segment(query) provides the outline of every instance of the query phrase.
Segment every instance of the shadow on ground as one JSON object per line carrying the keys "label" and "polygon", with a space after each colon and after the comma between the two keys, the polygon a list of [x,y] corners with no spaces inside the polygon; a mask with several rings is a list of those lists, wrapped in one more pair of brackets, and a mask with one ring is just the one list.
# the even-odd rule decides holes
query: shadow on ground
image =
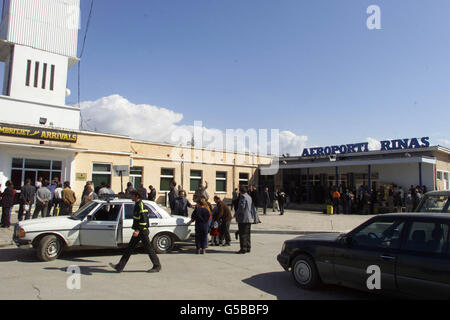
{"label": "shadow on ground", "polygon": [[[119,256],[123,254],[125,248],[111,249],[72,249],[62,252],[58,260],[62,260],[71,262],[90,263],[96,263],[95,257]],[[13,262],[15,261],[27,263],[43,263],[37,258],[35,249],[26,249],[16,248],[6,248],[0,249],[0,262]],[[171,252],[166,254],[196,254],[196,247],[191,243],[177,243]],[[228,247],[208,247],[207,253],[231,254],[235,252],[223,249]],[[133,254],[145,254],[144,249],[140,247],[135,250]]]}
{"label": "shadow on ground", "polygon": [[277,297],[278,300],[337,300],[348,299],[354,300],[358,299],[369,300],[380,299],[380,297],[372,294],[342,287],[329,285],[323,285],[315,290],[304,290],[297,286],[290,273],[282,271],[280,272],[274,272],[259,274],[243,280],[243,282],[266,293]]}

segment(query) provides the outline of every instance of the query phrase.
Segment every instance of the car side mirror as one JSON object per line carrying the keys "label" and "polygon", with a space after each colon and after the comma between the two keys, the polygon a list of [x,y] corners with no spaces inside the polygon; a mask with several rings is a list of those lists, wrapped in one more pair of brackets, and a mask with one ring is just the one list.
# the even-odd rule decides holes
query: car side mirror
{"label": "car side mirror", "polygon": [[345,236],[343,240],[344,244],[350,247],[353,243],[353,238],[350,236]]}

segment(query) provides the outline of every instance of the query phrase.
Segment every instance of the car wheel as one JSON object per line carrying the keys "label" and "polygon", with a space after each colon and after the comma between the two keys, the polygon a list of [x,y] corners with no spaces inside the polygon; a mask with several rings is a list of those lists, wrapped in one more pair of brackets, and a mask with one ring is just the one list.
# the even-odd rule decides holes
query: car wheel
{"label": "car wheel", "polygon": [[56,236],[52,235],[48,235],[48,236],[43,237],[40,241],[37,247],[37,255],[40,260],[45,262],[50,261],[57,259],[61,252],[63,247],[61,241]]}
{"label": "car wheel", "polygon": [[172,236],[170,234],[166,233],[162,233],[157,235],[153,238],[153,246],[156,252],[160,254],[163,254],[171,251],[174,245],[174,240]]}
{"label": "car wheel", "polygon": [[320,281],[320,277],[315,264],[313,260],[309,256],[303,255],[298,255],[292,263],[292,273],[295,280],[300,287],[304,289],[314,289],[319,285]]}

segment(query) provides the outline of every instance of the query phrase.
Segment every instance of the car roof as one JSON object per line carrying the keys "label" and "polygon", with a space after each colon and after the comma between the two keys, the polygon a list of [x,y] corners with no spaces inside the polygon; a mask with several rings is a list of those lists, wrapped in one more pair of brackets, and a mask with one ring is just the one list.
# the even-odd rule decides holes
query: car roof
{"label": "car roof", "polygon": [[390,214],[385,214],[376,216],[375,218],[383,217],[394,218],[429,218],[431,219],[436,218],[448,220],[450,221],[450,214],[448,213],[392,213]]}
{"label": "car roof", "polygon": [[431,191],[426,193],[425,195],[430,196],[450,196],[450,190],[442,190],[440,191]]}

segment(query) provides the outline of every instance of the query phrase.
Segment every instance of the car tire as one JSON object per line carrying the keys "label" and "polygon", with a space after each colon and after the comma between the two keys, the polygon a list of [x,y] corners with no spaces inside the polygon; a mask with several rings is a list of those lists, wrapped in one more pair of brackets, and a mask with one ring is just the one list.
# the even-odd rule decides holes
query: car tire
{"label": "car tire", "polygon": [[42,261],[46,262],[56,260],[59,256],[62,251],[63,247],[63,245],[58,237],[54,235],[47,235],[41,239],[36,249],[37,249],[37,257]]}
{"label": "car tire", "polygon": [[157,254],[164,254],[169,252],[173,249],[174,245],[174,240],[173,236],[168,233],[161,233],[156,235],[153,239],[152,244]]}
{"label": "car tire", "polygon": [[310,290],[316,288],[320,283],[320,279],[319,274],[313,259],[306,255],[301,254],[296,257],[293,261],[291,265],[292,270],[292,274],[296,282],[301,288]]}

